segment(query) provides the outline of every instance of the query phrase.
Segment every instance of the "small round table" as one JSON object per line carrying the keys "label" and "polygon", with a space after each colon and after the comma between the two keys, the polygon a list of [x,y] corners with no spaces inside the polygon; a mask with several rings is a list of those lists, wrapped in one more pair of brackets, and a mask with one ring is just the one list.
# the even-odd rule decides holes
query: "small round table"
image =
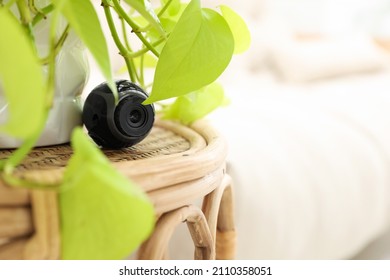
{"label": "small round table", "polygon": [[[130,148],[119,150],[102,150],[119,171],[136,183],[146,192],[154,206],[156,217],[155,230],[149,238],[138,250],[138,259],[164,259],[169,256],[168,243],[176,227],[182,222],[186,222],[195,246],[194,259],[233,259],[235,252],[235,231],[233,213],[233,196],[230,177],[226,174],[225,165],[227,146],[223,138],[205,121],[199,121],[190,126],[185,126],[175,122],[157,120],[150,134],[144,141]],[[11,188],[0,181],[0,259],[58,259],[60,255],[60,234],[56,191],[32,190]],[[51,183],[60,182],[65,167],[72,153],[69,144],[49,147],[35,148],[18,168],[16,172],[19,176],[40,182]],[[12,151],[8,150],[0,150],[0,158],[7,158]],[[203,200],[202,208],[193,204],[199,199]]]}

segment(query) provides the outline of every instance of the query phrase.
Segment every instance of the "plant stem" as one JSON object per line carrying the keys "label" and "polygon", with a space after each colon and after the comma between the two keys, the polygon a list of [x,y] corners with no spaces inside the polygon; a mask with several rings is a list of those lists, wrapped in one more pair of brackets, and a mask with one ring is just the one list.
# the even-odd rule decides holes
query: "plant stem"
{"label": "plant stem", "polygon": [[126,56],[130,53],[122,43],[116,30],[116,29],[112,15],[111,10],[110,12],[110,7],[107,2],[107,0],[103,0],[103,7],[105,14],[106,20],[108,24],[110,31],[114,41],[117,46],[119,50],[121,55],[125,57]]}
{"label": "plant stem", "polygon": [[168,0],[170,1],[166,2],[162,9],[160,10],[157,16],[159,17],[163,15],[168,8],[172,2],[174,0]]}
{"label": "plant stem", "polygon": [[[138,30],[139,28],[139,26],[130,18],[126,12],[122,7],[118,1],[119,0],[112,0],[113,4],[114,4],[114,8],[118,14],[119,15],[126,21],[133,30]],[[157,57],[159,57],[159,53],[158,52],[147,40],[142,34],[141,32],[134,32],[134,33],[141,41],[146,47],[148,47],[151,52]],[[107,1],[105,0],[104,0],[105,2]]]}
{"label": "plant stem", "polygon": [[69,24],[65,29],[63,33],[57,43],[56,39],[57,29],[59,21],[60,15],[60,9],[56,9],[53,13],[51,20],[50,28],[49,33],[49,44],[50,48],[49,53],[47,59],[48,69],[47,86],[46,90],[47,102],[47,111],[52,107],[54,97],[55,79],[56,58],[57,52],[57,45],[62,46],[67,36],[69,28]]}
{"label": "plant stem", "polygon": [[[25,157],[34,146],[40,136],[42,131],[47,123],[43,121],[41,125],[35,134],[24,142],[18,149],[13,152],[9,158],[5,161],[0,163],[1,168],[5,171],[0,173],[1,179],[5,181],[9,186],[25,188],[59,188],[55,185],[38,183],[29,181],[25,179],[16,177],[13,173],[15,167],[21,163]],[[48,109],[45,113],[44,119],[46,120],[48,113]]]}
{"label": "plant stem", "polygon": [[[69,34],[70,29],[70,25],[68,24],[63,31],[61,36],[56,43],[54,49],[54,56],[57,56],[59,52],[63,46]],[[49,52],[49,55],[41,60],[41,63],[44,64],[44,65],[49,63],[51,58],[51,54]]]}
{"label": "plant stem", "polygon": [[[35,144],[38,140],[41,134],[41,133],[45,126],[46,122],[42,122],[42,123],[37,131],[29,138],[24,141],[18,149],[14,151],[8,159],[3,163],[2,164],[1,168],[4,169],[4,173],[10,175],[11,175],[15,167],[20,164],[25,157],[34,146]],[[47,113],[44,119],[46,120]]]}
{"label": "plant stem", "polygon": [[35,4],[35,0],[28,0],[28,6],[31,11],[35,14],[43,14],[43,12],[39,9],[37,8]]}
{"label": "plant stem", "polygon": [[33,19],[32,21],[32,25],[34,26],[39,23],[42,19],[46,19],[47,15],[54,10],[54,6],[51,4],[50,4],[45,7],[41,9],[41,13],[36,14]]}
{"label": "plant stem", "polygon": [[32,23],[31,25],[32,20],[29,8],[24,0],[17,0],[16,4],[20,15],[20,19],[22,24],[25,28],[28,35],[33,43],[34,50],[35,52],[37,51],[34,43],[35,41],[34,35],[33,32]]}
{"label": "plant stem", "polygon": [[144,76],[144,56],[143,54],[140,58],[140,80],[139,78],[140,83],[142,86],[143,88],[145,83]]}
{"label": "plant stem", "polygon": [[30,22],[31,24],[31,15],[29,10],[24,0],[18,0],[17,2],[17,6],[20,16],[21,21],[23,25],[28,25]]}
{"label": "plant stem", "polygon": [[60,186],[56,184],[47,184],[30,181],[16,176],[13,174],[4,173],[0,173],[1,179],[9,186],[16,188],[38,189],[45,189],[45,190],[49,189],[54,191],[55,190],[60,190]]}
{"label": "plant stem", "polygon": [[[127,67],[130,67],[130,69],[128,69],[129,74],[131,77],[132,81],[139,81],[139,78],[137,74],[136,67],[135,67],[133,58],[129,56],[126,57],[129,59],[129,64],[127,64]],[[132,51],[132,47],[131,49],[130,43],[128,39],[126,28],[126,24],[123,18],[120,18],[123,36],[126,47],[130,54]]]}
{"label": "plant stem", "polygon": [[[135,58],[139,56],[143,55],[149,51],[150,49],[146,47],[144,48],[143,48],[135,52],[130,53],[129,56],[131,58]],[[162,38],[158,40],[151,44],[155,47],[159,45],[165,41],[166,39],[164,38]]]}
{"label": "plant stem", "polygon": [[120,18],[122,31],[123,38],[127,49],[128,49],[131,53],[132,49],[130,45],[130,43],[128,39],[126,27],[126,23],[124,19],[122,18]]}
{"label": "plant stem", "polygon": [[105,13],[106,20],[108,24],[112,37],[116,45],[124,59],[128,70],[130,79],[131,81],[135,81],[135,77],[131,67],[130,60],[128,56],[130,52],[129,51],[122,43],[117,32],[109,5],[107,0],[103,0],[102,3],[103,8]]}
{"label": "plant stem", "polygon": [[61,49],[65,42],[67,37],[68,37],[70,29],[70,25],[68,23],[64,30],[60,38],[56,44],[55,47],[56,50]]}

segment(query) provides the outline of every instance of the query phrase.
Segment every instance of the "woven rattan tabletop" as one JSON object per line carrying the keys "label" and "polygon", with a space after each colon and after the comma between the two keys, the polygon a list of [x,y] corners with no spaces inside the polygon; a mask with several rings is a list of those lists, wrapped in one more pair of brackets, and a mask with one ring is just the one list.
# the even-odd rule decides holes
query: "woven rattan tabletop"
{"label": "woven rattan tabletop", "polygon": [[[135,146],[119,150],[102,149],[102,151],[108,158],[112,162],[120,162],[144,159],[156,157],[163,155],[170,155],[184,152],[190,149],[191,143],[184,136],[177,134],[170,130],[157,125],[156,124],[146,139]],[[18,166],[18,172],[22,172],[28,170],[41,170],[56,169],[65,167],[73,152],[69,144],[63,144],[65,145],[60,145],[36,148],[32,150],[20,166]],[[12,152],[12,150],[0,150],[0,159],[6,159]]]}
{"label": "woven rattan tabletop", "polygon": [[[190,127],[185,126],[175,122],[157,120],[150,134],[141,143],[129,148],[118,150],[102,149],[103,152],[118,170],[137,182],[147,190],[157,189],[169,185],[202,177],[214,171],[225,159],[226,153],[225,144],[215,131],[207,124],[201,122]],[[39,182],[56,183],[60,181],[65,167],[72,154],[72,150],[69,144],[55,146],[43,147],[33,149],[20,166],[17,167],[15,174],[21,177]],[[0,150],[0,159],[7,158],[13,150]]]}

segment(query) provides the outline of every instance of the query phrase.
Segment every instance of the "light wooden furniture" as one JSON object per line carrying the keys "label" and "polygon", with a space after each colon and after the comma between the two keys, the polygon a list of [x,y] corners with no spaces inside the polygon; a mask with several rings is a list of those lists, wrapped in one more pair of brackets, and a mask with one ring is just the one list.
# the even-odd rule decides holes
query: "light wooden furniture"
{"label": "light wooden furniture", "polygon": [[[156,226],[154,232],[138,251],[138,258],[143,259],[165,259],[169,254],[167,247],[172,234],[178,224],[186,221],[195,246],[195,259],[234,259],[235,241],[235,232],[233,214],[233,202],[231,180],[225,171],[225,160],[227,149],[225,141],[204,121],[198,122],[190,127],[167,121],[157,121],[151,133],[144,141],[133,147],[122,150],[107,150],[103,151],[117,169],[141,186],[154,204],[156,216]],[[9,187],[0,181],[0,259],[60,259],[60,227],[58,218],[57,195],[55,191],[36,190],[32,191]],[[39,182],[52,183],[60,182],[64,168],[72,153],[68,144],[53,147],[37,148],[33,150],[16,172],[18,176]],[[6,158],[12,151],[0,150],[0,158]],[[199,207],[193,204],[199,199],[203,199],[203,205]]]}

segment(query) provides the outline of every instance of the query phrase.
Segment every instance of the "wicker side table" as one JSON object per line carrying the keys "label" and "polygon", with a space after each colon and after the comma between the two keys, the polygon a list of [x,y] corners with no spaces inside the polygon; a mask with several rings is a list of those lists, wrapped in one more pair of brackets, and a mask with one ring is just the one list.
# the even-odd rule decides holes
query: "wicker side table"
{"label": "wicker side table", "polygon": [[[190,127],[167,121],[157,121],[151,133],[144,141],[133,147],[122,150],[103,150],[116,168],[144,189],[154,205],[156,214],[156,225],[155,230],[148,240],[138,249],[138,258],[143,259],[163,259],[168,257],[167,246],[175,227],[186,221],[195,246],[195,259],[234,259],[235,243],[235,232],[233,214],[233,197],[230,177],[225,173],[226,143],[205,121],[198,122]],[[32,191],[12,188],[0,181],[0,259],[58,259],[60,255],[60,226],[56,192],[37,190]],[[18,169],[17,174],[22,177],[41,182],[53,183],[61,181],[64,168],[72,153],[68,144],[34,149]],[[5,158],[10,154],[10,150],[0,150],[0,158]],[[203,198],[203,204],[201,209],[192,203]]]}

